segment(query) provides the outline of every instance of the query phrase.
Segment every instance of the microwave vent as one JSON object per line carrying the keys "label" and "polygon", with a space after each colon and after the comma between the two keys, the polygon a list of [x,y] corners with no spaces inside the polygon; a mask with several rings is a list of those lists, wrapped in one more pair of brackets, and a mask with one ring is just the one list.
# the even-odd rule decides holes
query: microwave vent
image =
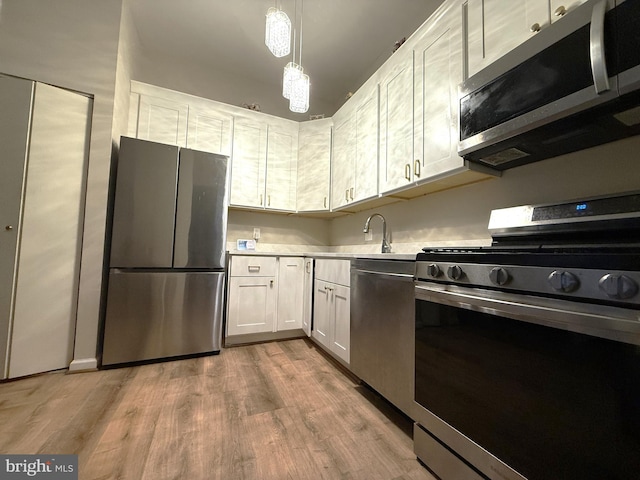
{"label": "microwave vent", "polygon": [[615,114],[614,117],[619,121],[625,125],[631,127],[640,124],[640,106],[635,107],[622,112]]}
{"label": "microwave vent", "polygon": [[496,166],[522,158],[528,156],[530,154],[516,148],[510,148],[505,150],[486,156],[481,159],[484,163]]}

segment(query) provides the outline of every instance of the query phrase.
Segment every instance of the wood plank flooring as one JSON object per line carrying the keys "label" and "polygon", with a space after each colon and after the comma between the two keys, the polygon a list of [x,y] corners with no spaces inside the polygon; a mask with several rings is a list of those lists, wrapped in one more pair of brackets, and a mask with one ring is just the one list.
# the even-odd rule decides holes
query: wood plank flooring
{"label": "wood plank flooring", "polygon": [[411,424],[372,392],[343,373],[308,340],[298,339],[224,349],[220,355],[78,374],[52,373],[0,384],[0,452],[6,454],[79,454],[79,479],[182,480],[280,480],[355,479],[378,480],[435,480],[418,462],[412,450]]}

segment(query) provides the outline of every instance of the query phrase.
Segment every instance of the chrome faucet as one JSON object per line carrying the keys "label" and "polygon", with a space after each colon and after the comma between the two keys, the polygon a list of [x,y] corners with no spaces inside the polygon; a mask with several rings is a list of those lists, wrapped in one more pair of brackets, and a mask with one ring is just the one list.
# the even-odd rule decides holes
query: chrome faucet
{"label": "chrome faucet", "polygon": [[363,233],[369,233],[370,223],[371,219],[376,216],[382,220],[383,227],[381,253],[390,253],[391,249],[390,245],[387,240],[386,225],[386,221],[383,215],[378,213],[374,213],[368,217],[364,226]]}

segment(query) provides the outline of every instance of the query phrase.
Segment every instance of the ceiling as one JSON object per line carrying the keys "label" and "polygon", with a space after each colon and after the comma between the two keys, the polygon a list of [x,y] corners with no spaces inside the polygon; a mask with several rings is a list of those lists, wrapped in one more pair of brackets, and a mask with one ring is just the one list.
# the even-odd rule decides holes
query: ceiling
{"label": "ceiling", "polygon": [[[302,64],[311,81],[310,113],[325,113],[330,117],[344,102],[347,94],[356,90],[392,54],[395,42],[412,34],[442,2],[442,0],[277,0],[277,4],[287,13],[298,31],[301,9],[303,39]],[[273,95],[280,95],[282,70],[291,57],[275,58],[264,45],[265,14],[268,8],[276,5],[276,0],[131,0],[130,5],[142,48],[148,51],[218,69],[259,82],[264,91],[273,91]],[[318,105],[333,111],[317,112]],[[296,58],[300,48],[296,44]],[[298,21],[294,20],[296,10]]]}

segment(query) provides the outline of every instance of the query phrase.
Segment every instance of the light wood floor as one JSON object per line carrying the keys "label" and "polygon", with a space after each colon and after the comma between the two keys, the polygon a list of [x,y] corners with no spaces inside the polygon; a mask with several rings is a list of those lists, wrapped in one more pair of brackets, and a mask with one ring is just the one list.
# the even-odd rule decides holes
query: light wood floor
{"label": "light wood floor", "polygon": [[435,480],[413,455],[409,422],[370,391],[354,382],[305,339],[223,349],[221,355],[79,374],[52,373],[0,384],[0,454],[78,454],[80,480],[109,479],[198,480],[343,479]]}

